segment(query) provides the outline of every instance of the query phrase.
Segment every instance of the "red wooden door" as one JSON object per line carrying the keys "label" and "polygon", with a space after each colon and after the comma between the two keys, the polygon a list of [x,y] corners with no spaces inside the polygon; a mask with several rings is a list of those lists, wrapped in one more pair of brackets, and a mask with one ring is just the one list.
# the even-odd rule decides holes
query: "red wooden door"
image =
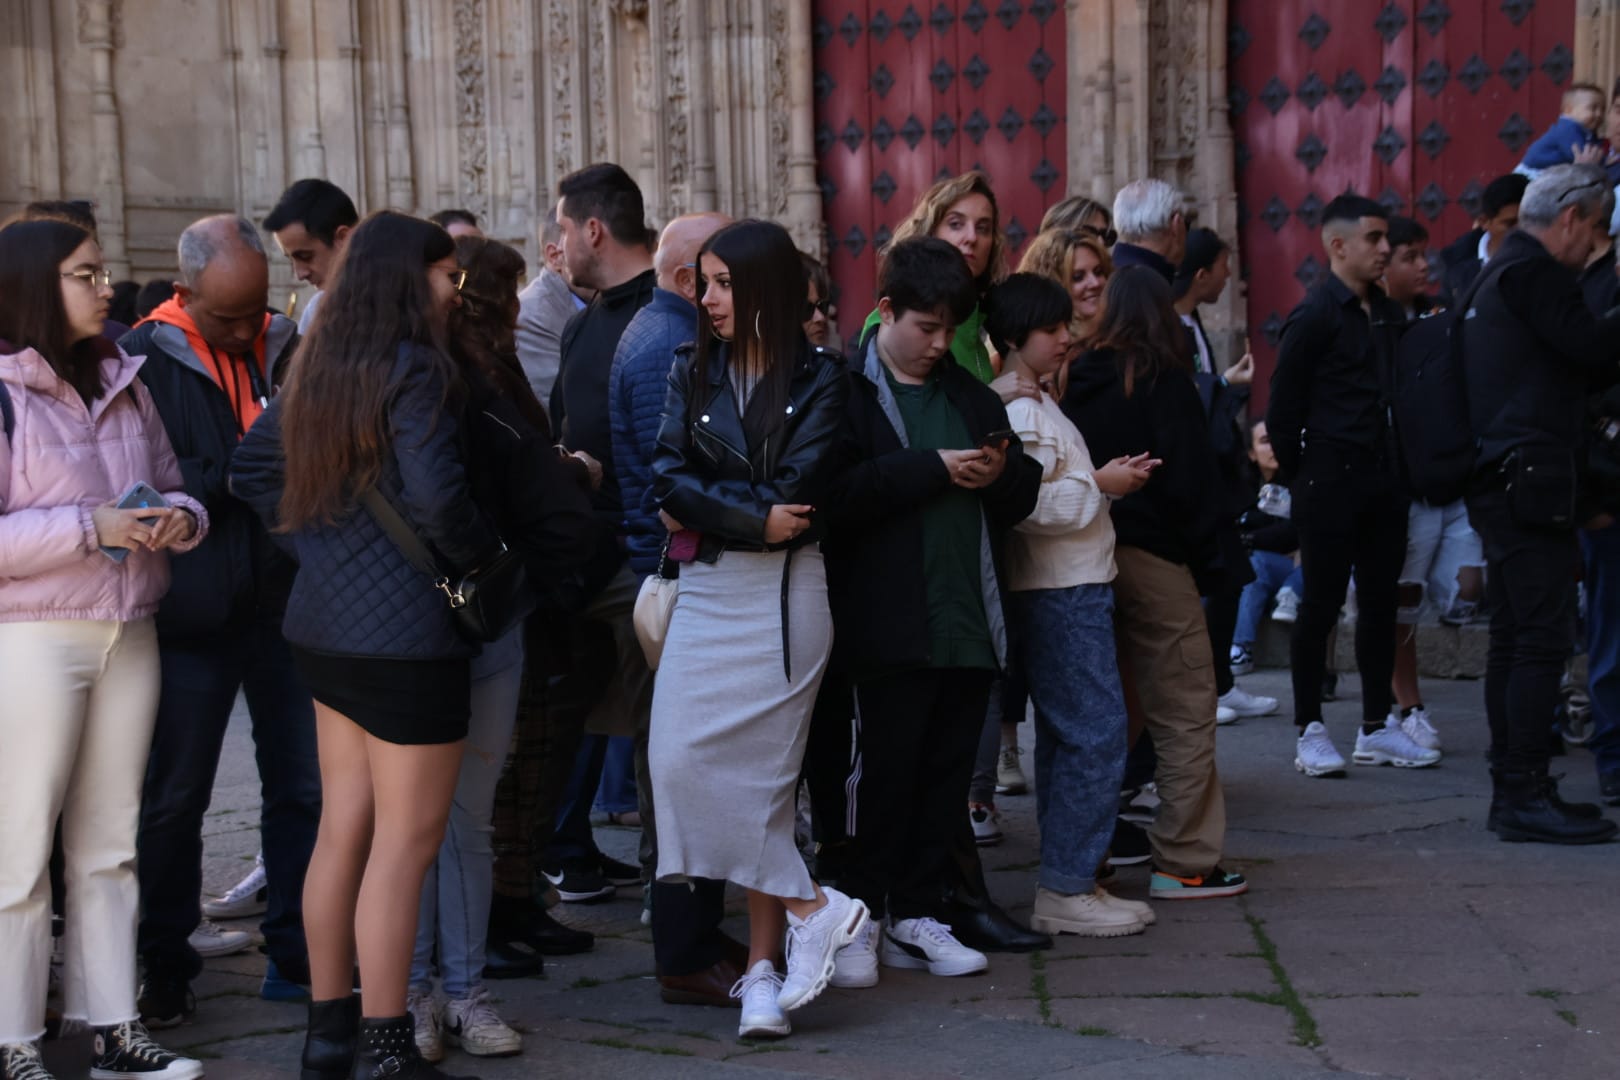
{"label": "red wooden door", "polygon": [[990,176],[1014,259],[1035,230],[1046,207],[1063,195],[1066,154],[1066,38],[1062,0],[813,0],[817,156],[828,230],[829,267],[839,301],[839,328],[846,338],[855,333],[875,301],[876,253],[924,190],[938,178],[977,168]]}
{"label": "red wooden door", "polygon": [[1319,232],[1321,208],[1346,189],[1365,194],[1425,224],[1437,249],[1469,230],[1483,185],[1516,166],[1526,146],[1555,120],[1573,67],[1574,0],[1232,0],[1230,11],[1231,101],[1236,131],[1241,234],[1248,279],[1249,323],[1261,377],[1256,388],[1257,408],[1264,408],[1266,383],[1283,320],[1308,286],[1327,270]]}

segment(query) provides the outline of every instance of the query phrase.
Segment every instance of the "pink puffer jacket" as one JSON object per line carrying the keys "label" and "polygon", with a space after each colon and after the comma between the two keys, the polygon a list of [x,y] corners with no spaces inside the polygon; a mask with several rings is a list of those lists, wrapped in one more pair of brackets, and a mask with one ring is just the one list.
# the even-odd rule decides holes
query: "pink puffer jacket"
{"label": "pink puffer jacket", "polygon": [[200,528],[177,552],[193,548],[207,532],[207,515],[201,504],[184,493],[180,467],[148,392],[135,378],[145,357],[133,358],[106,341],[101,371],[105,392],[87,408],[77,392],[59,378],[42,356],[30,348],[17,353],[0,342],[0,379],[11,399],[15,427],[8,441],[0,434],[0,622],[64,620],[135,620],[154,614],[170,583],[168,553],[134,549],[121,564],[101,553],[91,515],[95,507],[121,497],[135,481],[146,481],[175,505],[195,513]]}

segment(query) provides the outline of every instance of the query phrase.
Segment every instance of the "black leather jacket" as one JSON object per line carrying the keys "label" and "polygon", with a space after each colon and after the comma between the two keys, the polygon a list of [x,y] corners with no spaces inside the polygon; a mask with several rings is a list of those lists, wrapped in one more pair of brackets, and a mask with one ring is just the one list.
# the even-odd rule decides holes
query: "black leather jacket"
{"label": "black leather jacket", "polygon": [[[677,348],[654,457],[648,499],[687,528],[702,533],[697,558],[711,564],[727,549],[750,551],[787,550],[820,541],[825,531],[814,516],[810,527],[789,543],[767,546],[764,539],[765,520],[772,505],[806,504],[819,508],[829,479],[833,446],[845,408],[847,387],[840,355],[804,342],[796,359],[785,425],[773,439],[783,440],[769,475],[764,473],[765,446],[749,448],[729,372],[729,348],[723,345],[704,386],[693,386],[695,345]],[[701,407],[694,421],[689,406],[694,394],[701,395]]]}

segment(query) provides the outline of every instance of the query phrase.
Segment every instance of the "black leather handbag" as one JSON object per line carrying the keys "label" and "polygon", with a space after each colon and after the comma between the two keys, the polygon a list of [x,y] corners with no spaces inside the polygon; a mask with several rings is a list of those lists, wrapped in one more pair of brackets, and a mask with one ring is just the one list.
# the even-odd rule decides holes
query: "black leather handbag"
{"label": "black leather handbag", "polygon": [[488,643],[500,639],[532,610],[536,601],[528,586],[524,561],[518,552],[504,545],[495,557],[454,582],[440,570],[431,552],[397,510],[373,487],[359,497],[395,545],[413,566],[430,577],[435,588],[444,593],[462,634],[470,640]]}

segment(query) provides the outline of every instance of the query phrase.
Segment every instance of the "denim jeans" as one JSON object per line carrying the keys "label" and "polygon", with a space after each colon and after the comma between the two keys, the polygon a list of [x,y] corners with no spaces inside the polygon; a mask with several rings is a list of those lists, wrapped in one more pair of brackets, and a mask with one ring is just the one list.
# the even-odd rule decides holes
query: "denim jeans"
{"label": "denim jeans", "polygon": [[1303,593],[1303,578],[1301,569],[1289,555],[1257,550],[1250,553],[1250,562],[1256,578],[1244,587],[1240,602],[1237,625],[1233,640],[1235,645],[1250,649],[1257,640],[1261,623],[1266,616],[1273,600],[1282,587],[1290,588],[1298,597]]}
{"label": "denim jeans", "polygon": [[1589,689],[1595,733],[1589,745],[1600,774],[1620,771],[1620,524],[1605,529],[1579,532],[1585,559],[1585,584],[1587,592],[1587,640]]}
{"label": "denim jeans", "polygon": [[1108,584],[1088,584],[1070,588],[1011,592],[1008,607],[1017,625],[1020,656],[1035,714],[1036,741],[1034,753],[1041,864],[1038,880],[1041,887],[1067,896],[1095,889],[1095,874],[1112,837],[1126,755],[1127,719],[1116,654],[1113,619],[1114,593]]}
{"label": "denim jeans", "polygon": [[493,883],[492,821],[494,793],[512,739],[523,666],[522,626],[490,645],[473,663],[469,731],[444,840],[437,859],[426,875],[420,900],[418,928],[411,971],[411,986],[421,989],[431,988],[433,946],[438,945],[438,969],[446,996],[462,998],[482,983]]}
{"label": "denim jeans", "polygon": [[607,813],[626,813],[638,810],[635,764],[635,741],[633,736],[600,736],[608,741],[600,783],[596,792],[595,809]]}
{"label": "denim jeans", "polygon": [[239,689],[246,695],[262,791],[261,840],[267,876],[267,910],[262,925],[266,951],[285,978],[307,978],[307,952],[302,925],[302,891],[320,817],[321,797],[312,698],[298,681],[277,615],[262,614],[247,628],[205,639],[160,637],[161,698],[146,771],[138,837],[138,867],[142,912],[138,933],[138,950],[150,977],[188,980],[196,978],[204,965],[187,940],[200,921],[202,831],[230,715]]}

